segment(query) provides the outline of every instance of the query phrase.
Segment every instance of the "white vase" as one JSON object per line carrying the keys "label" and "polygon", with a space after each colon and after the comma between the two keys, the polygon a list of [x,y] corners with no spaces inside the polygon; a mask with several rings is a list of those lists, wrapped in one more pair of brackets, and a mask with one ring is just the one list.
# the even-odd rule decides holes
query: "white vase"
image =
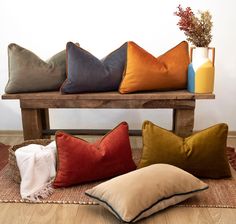
{"label": "white vase", "polygon": [[[214,64],[215,52],[215,48],[201,47],[191,47],[190,50],[190,59],[191,63],[188,68],[188,91],[195,93],[212,93],[214,89]],[[212,58],[210,61],[209,56],[209,50],[212,50]]]}

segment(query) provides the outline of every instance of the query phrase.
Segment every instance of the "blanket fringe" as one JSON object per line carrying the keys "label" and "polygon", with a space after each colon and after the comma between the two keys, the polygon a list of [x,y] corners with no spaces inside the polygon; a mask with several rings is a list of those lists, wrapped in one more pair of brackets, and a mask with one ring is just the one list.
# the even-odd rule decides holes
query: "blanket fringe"
{"label": "blanket fringe", "polygon": [[41,200],[46,198],[50,196],[55,190],[52,186],[52,181],[48,182],[50,183],[47,183],[40,188],[39,190],[32,194],[27,196],[26,196],[25,200],[26,199],[33,202],[40,202]]}

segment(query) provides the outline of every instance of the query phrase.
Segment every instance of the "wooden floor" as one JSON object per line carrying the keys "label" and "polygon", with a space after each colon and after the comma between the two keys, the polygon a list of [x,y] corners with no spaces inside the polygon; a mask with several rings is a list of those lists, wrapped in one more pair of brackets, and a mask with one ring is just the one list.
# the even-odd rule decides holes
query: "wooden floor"
{"label": "wooden floor", "polygon": [[[73,224],[77,223],[88,224],[101,224],[120,223],[112,214],[100,206],[94,205],[65,205],[61,204],[57,205],[47,204],[34,204],[0,203],[0,224],[34,224],[38,223],[63,224]],[[137,223],[152,224],[208,224],[236,224],[236,209],[220,208],[195,208],[177,207],[175,208],[170,208]],[[11,145],[22,142],[22,136],[7,135],[1,134],[0,137],[0,142]],[[141,147],[141,137],[131,137],[131,143],[133,147]],[[228,144],[230,146],[236,147],[236,137],[229,137]],[[87,140],[93,141],[95,137],[88,137]]]}

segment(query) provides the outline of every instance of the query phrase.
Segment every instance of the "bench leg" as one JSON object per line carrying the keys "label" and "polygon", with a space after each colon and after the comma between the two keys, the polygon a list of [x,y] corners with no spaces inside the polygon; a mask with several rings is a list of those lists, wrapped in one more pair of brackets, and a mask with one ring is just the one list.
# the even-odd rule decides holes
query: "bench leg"
{"label": "bench leg", "polygon": [[[40,111],[41,120],[42,124],[42,130],[50,130],[50,126],[49,115],[49,109],[45,108],[46,109],[39,109]],[[50,137],[52,136],[48,135],[43,134],[42,138],[49,139],[50,139]]]}
{"label": "bench leg", "polygon": [[192,109],[174,109],[173,112],[173,132],[179,136],[183,137],[187,137],[191,135],[193,130],[194,122],[194,108]]}
{"label": "bench leg", "polygon": [[22,119],[23,131],[24,136],[24,140],[37,139],[43,138],[42,131],[43,126],[41,109],[29,109],[21,108]]}

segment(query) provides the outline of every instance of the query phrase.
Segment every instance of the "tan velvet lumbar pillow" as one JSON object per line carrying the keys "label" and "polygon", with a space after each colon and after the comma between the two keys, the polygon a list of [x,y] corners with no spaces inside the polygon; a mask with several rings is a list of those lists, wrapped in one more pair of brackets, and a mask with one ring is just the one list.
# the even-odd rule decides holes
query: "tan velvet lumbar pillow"
{"label": "tan velvet lumbar pillow", "polygon": [[208,185],[203,182],[192,175],[176,167],[166,164],[155,164],[120,176],[103,183],[91,189],[87,190],[85,194],[92,198],[115,215],[121,222],[134,222],[146,217],[154,213],[176,204],[208,188]]}
{"label": "tan velvet lumbar pillow", "polygon": [[66,52],[65,50],[58,53],[52,57],[48,61],[44,61],[32,52],[16,44],[11,43],[8,47],[8,51],[9,79],[7,84],[5,88],[5,92],[8,93],[36,92],[41,91],[49,91],[58,90],[66,78]]}
{"label": "tan velvet lumbar pillow", "polygon": [[133,42],[128,42],[127,55],[127,62],[125,71],[124,76],[119,89],[120,93],[129,93],[138,91],[155,90],[161,91],[168,90],[187,89],[187,74],[189,62],[188,44],[185,40],[176,46],[160,56],[156,58],[135,43]]}
{"label": "tan velvet lumbar pillow", "polygon": [[211,178],[217,178],[230,177],[231,175],[228,160],[226,154],[226,146],[228,127],[226,124],[218,124],[201,131],[186,138],[180,137],[169,131],[159,127],[149,121],[144,121],[142,130],[143,142],[143,150],[141,159],[138,167],[140,168],[157,163],[165,163],[173,165],[185,170],[198,177]]}

